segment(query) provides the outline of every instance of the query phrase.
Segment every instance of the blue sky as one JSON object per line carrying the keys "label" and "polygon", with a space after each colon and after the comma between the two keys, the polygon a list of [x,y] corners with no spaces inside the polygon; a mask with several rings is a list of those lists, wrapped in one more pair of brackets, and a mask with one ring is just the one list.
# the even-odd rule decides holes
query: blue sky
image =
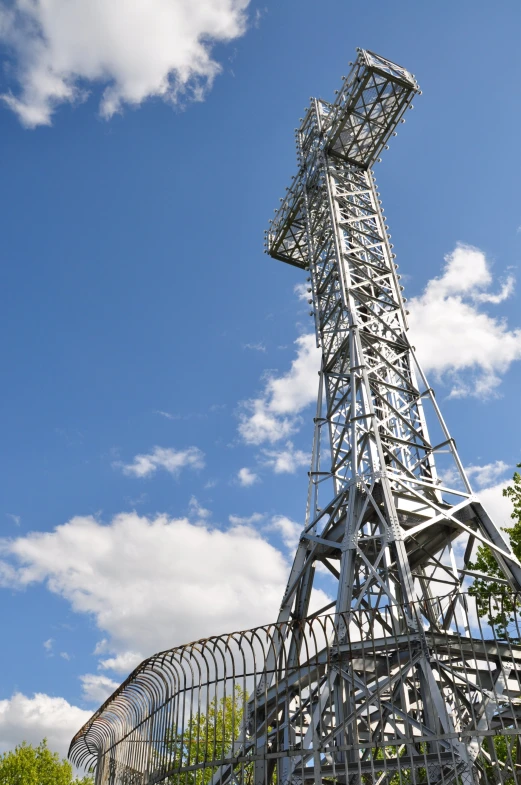
{"label": "blue sky", "polygon": [[100,3],[34,3],[32,20],[20,14],[21,0],[0,0],[1,244],[0,347],[3,378],[1,411],[0,582],[5,636],[0,657],[0,749],[45,736],[62,752],[68,739],[139,658],[201,636],[274,620],[304,509],[316,373],[308,307],[295,290],[304,274],[262,255],[263,231],[296,166],[292,132],[312,94],[330,99],[358,46],[372,49],[412,70],[424,92],[375,171],[411,309],[413,336],[473,482],[501,524],[508,520],[500,489],[521,457],[521,331],[520,302],[521,206],[518,194],[521,54],[518,45],[521,11],[517,2],[441,2],[437,4],[293,0],[278,4],[199,0],[187,8],[177,0]]}

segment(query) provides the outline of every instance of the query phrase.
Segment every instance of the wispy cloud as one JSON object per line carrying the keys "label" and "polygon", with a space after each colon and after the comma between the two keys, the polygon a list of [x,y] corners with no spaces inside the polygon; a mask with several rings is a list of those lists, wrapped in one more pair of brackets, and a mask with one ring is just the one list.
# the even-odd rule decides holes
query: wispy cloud
{"label": "wispy cloud", "polygon": [[155,410],[154,413],[163,417],[166,419],[171,420],[176,420],[181,419],[180,415],[175,415],[169,412],[160,410]]}
{"label": "wispy cloud", "polygon": [[131,507],[135,507],[145,503],[148,499],[148,493],[142,491],[138,496],[134,497],[126,497],[126,501]]}
{"label": "wispy cloud", "polygon": [[472,465],[465,467],[466,472],[471,480],[473,479],[478,487],[483,488],[491,485],[497,482],[511,468],[504,461],[499,460],[482,466],[476,465]]}
{"label": "wispy cloud", "polygon": [[264,530],[278,533],[281,538],[283,543],[288,550],[294,551],[299,541],[303,526],[284,515],[277,515],[272,518],[269,524],[264,527]]}
{"label": "wispy cloud", "polygon": [[204,454],[198,447],[192,447],[182,450],[155,446],[150,453],[136,455],[131,464],[125,464],[118,461],[113,463],[114,467],[122,470],[124,474],[141,478],[147,477],[153,474],[160,468],[177,477],[183,468],[199,469],[205,468]]}
{"label": "wispy cloud", "polygon": [[259,342],[260,343],[246,343],[242,345],[243,350],[244,349],[251,350],[265,353],[266,352],[266,348],[264,344]]}
{"label": "wispy cloud", "polygon": [[231,524],[236,526],[245,525],[247,526],[261,522],[265,519],[265,515],[260,513],[254,513],[249,516],[245,516],[243,517],[235,515],[229,515],[229,520]]}
{"label": "wispy cloud", "polygon": [[267,7],[263,7],[262,9],[258,8],[256,9],[253,20],[253,23],[256,28],[260,28],[260,23],[262,19],[268,12],[268,11]]}
{"label": "wispy cloud", "polygon": [[294,285],[293,291],[301,301],[309,301],[312,297],[310,284],[304,282],[300,282]]}
{"label": "wispy cloud", "polygon": [[201,505],[195,496],[191,496],[189,503],[189,513],[191,518],[197,518],[195,519],[205,520],[211,517],[211,511]]}
{"label": "wispy cloud", "polygon": [[19,515],[14,514],[10,513],[6,513],[6,516],[14,522],[16,526],[20,526],[21,522],[21,516]]}

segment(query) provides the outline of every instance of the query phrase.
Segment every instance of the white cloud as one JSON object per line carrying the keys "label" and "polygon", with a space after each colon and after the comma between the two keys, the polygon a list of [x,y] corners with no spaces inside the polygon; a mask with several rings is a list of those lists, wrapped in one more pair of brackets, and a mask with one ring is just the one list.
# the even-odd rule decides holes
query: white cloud
{"label": "white cloud", "polygon": [[10,585],[17,581],[16,574],[16,570],[10,565],[0,560],[0,587]]}
{"label": "white cloud", "polygon": [[470,479],[473,479],[478,487],[482,487],[489,486],[503,476],[509,468],[508,464],[500,460],[482,466],[476,465],[465,467],[465,470]]}
{"label": "white cloud", "polygon": [[249,343],[243,344],[242,348],[245,349],[262,352],[264,353],[266,352],[266,348],[264,344],[259,342],[257,343]]}
{"label": "white cloud", "polygon": [[297,296],[299,300],[306,301],[312,299],[312,295],[310,291],[307,290],[311,288],[308,283],[304,282],[300,282],[294,285],[293,291]]}
{"label": "white cloud", "polygon": [[45,641],[44,641],[43,645],[44,649],[48,652],[51,652],[53,648],[54,640],[55,639],[50,638]]}
{"label": "white cloud", "polygon": [[171,420],[175,420],[180,419],[180,415],[173,415],[172,413],[165,411],[160,410],[156,410],[154,413],[163,417],[166,419]]}
{"label": "white cloud", "polygon": [[19,526],[21,522],[21,516],[19,515],[14,514],[10,513],[6,513],[6,516],[11,519],[16,526]]}
{"label": "white cloud", "polygon": [[292,552],[293,552],[298,544],[303,527],[302,525],[293,521],[287,517],[282,515],[278,515],[273,517],[269,524],[263,528],[267,531],[274,531],[279,534],[286,548]]}
{"label": "white cloud", "polygon": [[[98,655],[105,654],[110,651],[110,645],[109,641],[105,638],[103,638],[96,643],[94,651],[94,655]],[[97,667],[102,667],[101,662]]]}
{"label": "white cloud", "polygon": [[229,515],[229,520],[232,525],[249,525],[261,522],[265,518],[265,514],[255,513],[251,514],[253,515],[243,517],[235,515]]}
{"label": "white cloud", "polygon": [[191,496],[189,503],[189,508],[190,516],[194,518],[204,520],[211,517],[211,511],[205,508],[200,504],[195,496]]}
{"label": "white cloud", "polygon": [[109,524],[104,524],[91,517],[77,517],[49,532],[36,532],[0,544],[1,552],[11,568],[0,573],[6,586],[22,588],[43,582],[51,592],[66,599],[75,611],[92,617],[106,641],[96,649],[99,656],[135,653],[136,660],[158,651],[212,634],[247,628],[276,619],[289,568],[284,556],[251,526],[235,525],[225,531],[202,523],[194,524],[185,519],[173,519],[163,515],[150,520],[133,512],[116,515]]}
{"label": "white cloud", "polygon": [[46,737],[50,749],[58,752],[62,757],[66,756],[71,739],[90,717],[92,712],[83,710],[68,703],[65,699],[38,693],[31,698],[17,692],[11,699],[0,700],[0,752],[13,748],[24,740],[30,744],[37,745]]}
{"label": "white cloud", "polygon": [[137,506],[145,503],[148,499],[148,495],[146,492],[142,492],[137,496],[133,498],[127,497],[125,499],[131,507],[135,508]]}
{"label": "white cloud", "polygon": [[513,294],[515,287],[515,280],[513,276],[508,276],[508,277],[497,294],[493,294],[485,292],[474,294],[474,299],[478,302],[486,302],[494,304],[499,304],[505,300]]}
{"label": "white cloud", "polygon": [[103,704],[107,699],[118,687],[119,683],[106,676],[97,674],[86,674],[79,677],[82,684],[83,698],[85,701],[95,703],[97,706]]}
{"label": "white cloud", "polygon": [[237,479],[240,485],[244,487],[248,487],[254,484],[260,480],[259,476],[254,472],[247,467],[243,467],[238,471],[237,475]]}
{"label": "white cloud", "polygon": [[184,450],[176,450],[172,448],[164,448],[155,446],[149,454],[137,454],[130,465],[115,461],[112,466],[122,469],[123,473],[141,478],[154,474],[158,469],[162,468],[174,476],[178,475],[183,468],[204,469],[204,453],[196,447],[190,447]]}
{"label": "white cloud", "polygon": [[298,468],[304,466],[308,466],[310,462],[310,458],[309,454],[300,450],[294,448],[292,442],[288,441],[285,448],[280,450],[273,450],[263,449],[263,463],[272,469],[276,474],[285,473],[295,473]]}
{"label": "white cloud", "polygon": [[297,354],[288,372],[280,376],[269,376],[261,397],[243,402],[240,417],[239,431],[243,439],[250,444],[272,443],[287,437],[297,429],[300,421],[298,416],[301,411],[316,399],[318,386],[317,374],[320,366],[320,352],[316,347],[314,334],[301,335],[296,341]]}
{"label": "white cloud", "polygon": [[512,503],[508,498],[503,496],[503,489],[507,487],[511,482],[505,481],[494,486],[480,490],[478,496],[484,507],[496,525],[501,528],[512,526],[513,522],[511,518],[511,514],[513,510]]}
{"label": "white cloud", "polygon": [[446,263],[442,275],[429,281],[422,295],[409,301],[411,341],[417,346],[419,358],[426,371],[432,371],[436,377],[451,384],[451,395],[460,397],[470,395],[483,396],[492,395],[500,382],[500,378],[515,360],[521,359],[521,329],[510,330],[504,320],[489,315],[482,310],[482,303],[499,304],[513,292],[514,279],[510,276],[496,295],[488,291],[493,283],[489,262],[483,252],[471,246],[460,244],[445,259]]}
{"label": "white cloud", "polygon": [[260,444],[267,441],[272,443],[280,439],[287,437],[296,431],[300,422],[297,416],[280,417],[270,411],[269,402],[262,398],[248,400],[243,403],[243,410],[240,414],[239,432],[246,443],[253,444]]}
{"label": "white cloud", "polygon": [[104,88],[100,105],[100,114],[107,119],[127,105],[137,106],[150,97],[158,97],[172,104],[188,100],[202,100],[221,67],[211,55],[212,43],[231,41],[245,33],[247,0],[109,0],[13,0],[12,4],[0,6],[0,39],[12,52],[18,87],[17,94],[4,94],[3,99],[26,127],[50,124],[55,108],[61,104],[82,101],[87,95],[85,86],[97,83]]}
{"label": "white cloud", "polygon": [[[473,465],[465,466],[465,471],[472,485],[481,488],[492,486],[495,483],[509,470],[509,465],[500,460],[482,466],[478,465]],[[440,476],[446,486],[453,488],[464,488],[460,474],[455,465],[440,472]]]}
{"label": "white cloud", "polygon": [[110,670],[116,673],[128,674],[134,670],[139,665],[142,660],[141,655],[135,652],[130,651],[126,651],[114,657],[108,658],[100,661],[98,667],[103,670]]}
{"label": "white cloud", "polygon": [[60,652],[60,657],[66,661],[70,661],[71,660],[71,656],[66,652]]}

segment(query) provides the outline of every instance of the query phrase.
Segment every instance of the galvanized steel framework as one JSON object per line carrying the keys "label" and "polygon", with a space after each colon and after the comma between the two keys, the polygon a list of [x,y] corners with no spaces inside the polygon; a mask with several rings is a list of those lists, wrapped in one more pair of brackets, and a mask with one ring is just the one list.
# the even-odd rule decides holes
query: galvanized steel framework
{"label": "galvanized steel framework", "polygon": [[[161,782],[183,785],[204,785],[208,783],[333,782],[364,784],[459,783],[473,781],[465,775],[472,769],[478,783],[515,785],[514,772],[521,770],[520,724],[521,702],[521,648],[510,641],[495,638],[493,629],[476,622],[473,600],[462,595],[461,606],[470,609],[444,628],[445,614],[438,630],[420,632],[405,626],[402,634],[395,634],[393,616],[405,614],[403,607],[313,617],[290,627],[284,623],[218,636],[157,654],[143,662],[71,742],[72,759],[78,766],[97,764],[97,785],[144,785]],[[419,673],[427,652],[432,664],[434,677],[444,696],[434,729],[424,721],[422,683]],[[210,706],[218,706],[216,722],[203,722]],[[421,620],[424,610],[416,604],[406,611]],[[292,632],[301,636],[297,654],[292,647]],[[512,632],[518,640],[521,636],[521,620],[516,620]],[[504,749],[496,749],[491,737],[505,739]],[[339,717],[338,688],[341,684],[343,714]],[[471,621],[475,628],[472,638],[464,633]],[[225,726],[236,730],[235,734],[222,734]]]}
{"label": "galvanized steel framework", "polygon": [[[502,643],[476,632],[476,613],[470,613],[465,587],[477,574],[468,567],[475,547],[486,542],[502,568],[504,585],[514,592],[521,590],[521,568],[506,540],[474,496],[452,440],[410,343],[402,288],[371,168],[420,88],[408,71],[370,52],[359,50],[357,60],[333,103],[313,99],[296,134],[299,169],[267,233],[268,254],[307,271],[309,298],[322,359],[306,520],[276,626],[267,634],[249,630],[239,640],[250,641],[246,650],[230,648],[206,678],[191,676],[189,687],[165,673],[178,657],[194,666],[202,649],[214,651],[216,639],[157,656],[152,669],[167,685],[153,698],[135,689],[152,660],[144,664],[73,741],[72,754],[98,756],[97,784],[150,783],[296,783],[328,781],[377,785],[404,783],[513,783],[515,766],[521,766],[517,700],[521,651],[518,634]],[[241,730],[229,751],[208,742],[201,762],[186,752],[195,742],[179,731],[209,705],[208,689],[230,696],[229,669],[239,667],[246,694]],[[317,613],[309,614],[317,564],[334,576],[337,586],[334,601]],[[486,738],[499,733],[509,740],[502,760]],[[315,617],[331,610],[326,622]],[[179,750],[172,737],[184,739]]]}

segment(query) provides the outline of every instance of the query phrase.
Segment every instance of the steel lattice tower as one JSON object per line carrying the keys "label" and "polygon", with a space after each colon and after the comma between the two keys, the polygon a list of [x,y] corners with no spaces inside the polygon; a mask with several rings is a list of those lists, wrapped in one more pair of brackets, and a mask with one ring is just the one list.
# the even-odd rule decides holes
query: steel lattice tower
{"label": "steel lattice tower", "polygon": [[[393,635],[447,629],[466,599],[461,595],[466,577],[488,578],[468,569],[474,546],[485,543],[492,551],[512,591],[521,589],[521,567],[500,530],[496,527],[473,492],[436,401],[418,361],[408,333],[407,312],[372,167],[420,90],[414,76],[403,68],[371,52],[359,49],[357,59],[332,104],[313,98],[296,135],[299,168],[267,232],[267,251],[271,256],[307,271],[309,302],[322,357],[306,521],[280,611],[279,622],[306,620],[318,562],[338,580],[335,602],[318,612],[334,609],[341,628],[356,610],[372,609],[375,625],[387,626],[389,605],[404,610],[393,612]],[[420,658],[402,663],[402,673],[409,673],[421,700],[412,708],[402,687],[401,716],[421,725],[427,735],[450,734],[458,725],[457,715],[442,728],[446,715],[442,685],[433,676],[427,638]],[[453,738],[451,753],[464,782],[473,783],[472,749]],[[331,693],[339,726],[347,710],[342,677],[338,674],[335,682],[323,685],[322,701],[328,704]],[[347,735],[354,739],[360,735],[360,719],[354,719]],[[429,781],[443,781],[439,765]],[[295,631],[292,645],[297,651],[301,643]],[[287,765],[287,779],[291,781],[291,763]],[[366,638],[374,638],[373,631],[365,630]],[[360,689],[365,677],[359,673]],[[385,608],[386,618],[377,614]]]}
{"label": "steel lattice tower", "polygon": [[[503,577],[493,581],[508,591],[511,611],[519,603],[511,596],[521,589],[521,568],[504,537],[473,494],[449,432],[410,342],[402,288],[371,168],[419,90],[413,74],[370,51],[360,51],[333,104],[313,98],[296,135],[299,169],[267,233],[267,253],[307,272],[309,300],[322,355],[306,519],[276,624],[220,635],[158,653],[142,662],[76,735],[70,747],[73,761],[96,769],[96,785],[502,785],[517,785],[521,780],[521,616],[512,612],[513,633],[483,624],[465,590],[473,579],[490,580],[471,567],[474,548],[486,544],[495,557]],[[310,610],[318,570],[327,571],[337,581],[333,601],[323,609]]]}

